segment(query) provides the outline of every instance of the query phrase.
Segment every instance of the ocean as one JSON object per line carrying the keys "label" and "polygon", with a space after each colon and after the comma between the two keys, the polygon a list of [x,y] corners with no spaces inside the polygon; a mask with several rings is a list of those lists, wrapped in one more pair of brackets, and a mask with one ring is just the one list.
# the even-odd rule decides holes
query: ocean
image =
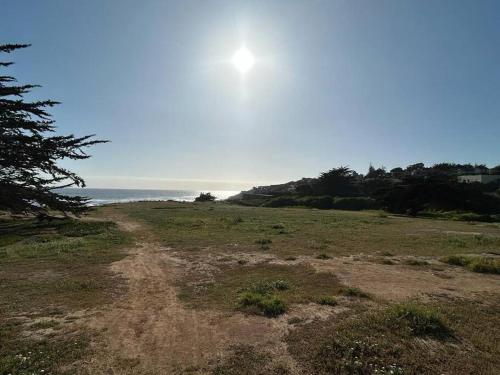
{"label": "ocean", "polygon": [[[171,200],[192,202],[199,195],[201,191],[187,190],[160,190],[138,189],[118,189],[96,188],[65,188],[56,190],[59,193],[71,196],[84,196],[89,198],[89,205],[94,206],[112,203],[117,203],[141,201],[162,201]],[[218,200],[222,200],[239,193],[239,191],[210,191]],[[207,190],[203,192],[209,192]]]}

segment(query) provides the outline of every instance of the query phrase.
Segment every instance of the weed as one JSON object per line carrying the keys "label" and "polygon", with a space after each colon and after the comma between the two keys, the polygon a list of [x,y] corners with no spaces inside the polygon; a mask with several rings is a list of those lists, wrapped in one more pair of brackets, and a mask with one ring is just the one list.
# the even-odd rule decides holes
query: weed
{"label": "weed", "polygon": [[317,301],[318,304],[322,305],[333,306],[337,305],[337,302],[335,298],[330,296],[326,296],[319,298]]}
{"label": "weed", "polygon": [[265,238],[261,239],[259,239],[255,241],[256,244],[263,245],[268,245],[272,243],[272,240]]}
{"label": "weed", "polygon": [[428,262],[424,260],[414,259],[409,259],[404,261],[404,264],[414,266],[422,266],[429,265],[429,263]]}
{"label": "weed", "polygon": [[450,336],[450,331],[444,323],[440,315],[433,309],[427,306],[415,304],[417,303],[408,302],[393,306],[387,313],[389,324],[398,329],[402,329],[407,328],[411,335],[418,336],[428,335],[436,337],[443,338]]}
{"label": "weed", "polygon": [[465,267],[473,272],[484,273],[500,274],[500,260],[489,257],[467,256],[451,255],[440,259],[442,262],[454,265]]}
{"label": "weed", "polygon": [[292,325],[302,323],[304,320],[302,318],[296,317],[291,317],[293,318],[288,319],[287,323]]}
{"label": "weed", "polygon": [[322,254],[318,254],[316,257],[316,259],[327,260],[327,259],[331,259],[332,258],[328,255],[324,253],[320,253]]}
{"label": "weed", "polygon": [[262,294],[255,292],[247,291],[242,293],[239,299],[239,304],[241,308],[251,308],[250,310],[255,308],[264,315],[268,317],[276,317],[286,312],[287,308],[286,304],[283,300],[276,296],[270,296],[266,294]]}
{"label": "weed", "polygon": [[340,293],[343,295],[351,297],[368,298],[369,298],[369,295],[365,292],[358,288],[354,287],[346,287],[341,289]]}
{"label": "weed", "polygon": [[395,264],[392,260],[388,259],[381,259],[380,262],[382,264],[389,265],[393,265]]}
{"label": "weed", "polygon": [[262,310],[263,314],[268,317],[276,317],[286,312],[287,310],[287,306],[285,302],[278,297],[274,296],[270,298],[262,300],[259,306]]}

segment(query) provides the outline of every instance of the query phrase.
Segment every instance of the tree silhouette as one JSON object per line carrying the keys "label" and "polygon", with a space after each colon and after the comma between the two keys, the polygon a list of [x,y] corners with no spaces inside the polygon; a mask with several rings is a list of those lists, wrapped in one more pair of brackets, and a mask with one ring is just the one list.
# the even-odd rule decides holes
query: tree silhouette
{"label": "tree silhouette", "polygon": [[[62,159],[85,159],[90,156],[83,150],[89,146],[107,141],[93,139],[94,135],[79,137],[72,135],[51,135],[56,129],[53,120],[47,110],[60,103],[51,100],[37,101],[26,101],[23,96],[39,85],[17,85],[15,77],[0,75],[0,210],[6,210],[15,213],[34,213],[45,214],[50,210],[77,214],[86,210],[87,197],[72,197],[57,193],[54,189],[72,186],[85,187],[84,179],[57,164]],[[24,43],[0,45],[0,53],[9,53],[17,49],[29,47]],[[0,68],[7,68],[13,62],[0,62]]]}

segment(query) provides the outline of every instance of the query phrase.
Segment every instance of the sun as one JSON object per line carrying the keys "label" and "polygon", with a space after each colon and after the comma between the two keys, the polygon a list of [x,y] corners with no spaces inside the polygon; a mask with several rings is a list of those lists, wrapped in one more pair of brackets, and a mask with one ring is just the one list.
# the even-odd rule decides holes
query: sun
{"label": "sun", "polygon": [[244,74],[251,70],[255,63],[255,58],[251,51],[245,47],[241,47],[233,54],[232,62],[234,66],[240,73]]}

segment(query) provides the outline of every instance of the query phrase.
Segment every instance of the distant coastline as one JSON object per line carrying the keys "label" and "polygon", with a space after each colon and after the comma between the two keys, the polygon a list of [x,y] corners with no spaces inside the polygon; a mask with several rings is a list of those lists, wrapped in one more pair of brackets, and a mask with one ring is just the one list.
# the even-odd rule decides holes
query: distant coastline
{"label": "distant coastline", "polygon": [[[56,190],[62,194],[72,196],[80,196],[89,197],[89,206],[98,206],[113,203],[120,203],[144,201],[165,201],[169,200],[191,202],[200,194],[201,190],[169,190],[147,189],[124,189],[102,188],[64,188]],[[202,192],[210,192],[219,200],[223,200],[240,192],[238,191],[211,191],[207,189]]]}

